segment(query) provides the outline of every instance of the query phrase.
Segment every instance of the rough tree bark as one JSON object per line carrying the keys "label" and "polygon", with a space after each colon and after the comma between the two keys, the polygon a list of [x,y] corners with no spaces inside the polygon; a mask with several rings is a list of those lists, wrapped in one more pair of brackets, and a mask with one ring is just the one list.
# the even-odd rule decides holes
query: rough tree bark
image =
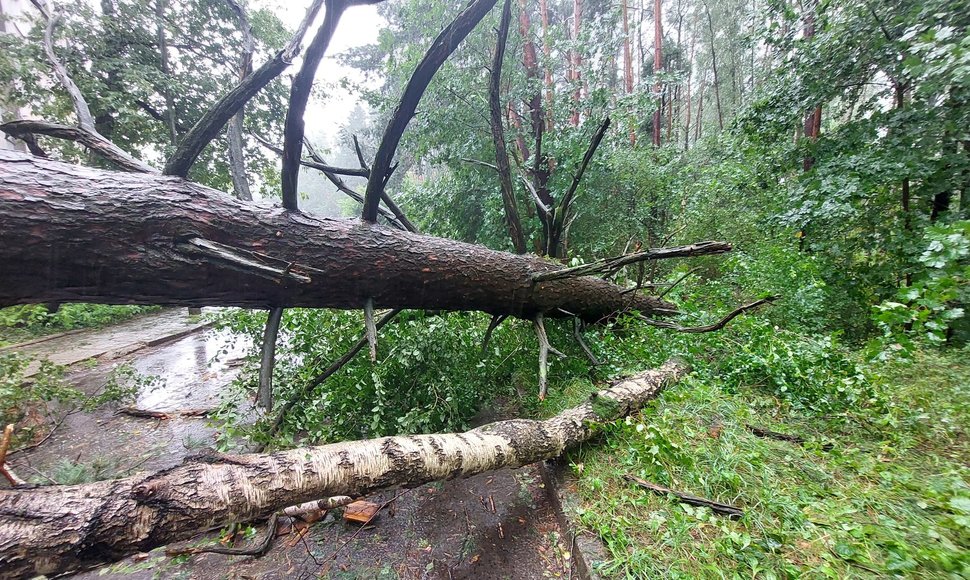
{"label": "rough tree bark", "polygon": [[593,424],[612,421],[642,407],[666,386],[682,377],[689,370],[682,362],[670,361],[662,367],[622,380],[594,394],[587,402],[544,421],[520,420],[500,421],[464,433],[389,437],[304,448],[270,454],[226,455],[211,452],[190,457],[176,467],[122,479],[75,486],[54,486],[0,491],[0,569],[4,577],[28,577],[38,574],[56,574],[89,567],[195,535],[204,530],[268,516],[293,504],[339,495],[359,497],[378,490],[400,486],[414,487],[432,481],[464,477],[501,468],[514,468],[560,455],[563,451],[591,437]]}
{"label": "rough tree bark", "polygon": [[664,300],[623,291],[622,287],[590,276],[536,283],[534,276],[561,269],[560,265],[531,256],[519,256],[460,242],[412,233],[350,219],[322,218],[238,200],[221,192],[169,176],[124,173],[75,166],[12,152],[0,152],[0,305],[59,301],[197,306],[228,305],[258,308],[283,307],[324,307],[358,309],[371,297],[376,307],[480,311],[530,318],[541,311],[555,317],[558,308],[592,321],[629,308],[653,315],[673,312],[675,307]]}

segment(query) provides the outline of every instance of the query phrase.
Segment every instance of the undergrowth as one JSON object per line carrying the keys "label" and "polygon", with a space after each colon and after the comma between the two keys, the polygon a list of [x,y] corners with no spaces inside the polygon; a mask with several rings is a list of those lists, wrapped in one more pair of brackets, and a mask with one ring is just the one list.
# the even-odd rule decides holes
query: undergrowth
{"label": "undergrowth", "polygon": [[128,319],[142,313],[158,310],[156,306],[112,305],[69,303],[60,305],[53,313],[46,305],[20,305],[0,309],[0,346],[10,343],[15,343],[52,333],[87,327],[101,327]]}
{"label": "undergrowth", "polygon": [[[281,447],[392,434],[466,429],[477,413],[482,421],[505,415],[545,417],[583,401],[606,380],[657,366],[673,355],[686,359],[693,373],[635,416],[600,427],[601,434],[567,456],[576,477],[582,506],[575,515],[581,526],[600,536],[609,553],[599,572],[616,578],[965,577],[970,571],[970,491],[968,487],[970,380],[966,349],[945,354],[926,349],[911,363],[868,362],[832,334],[778,328],[778,311],[736,318],[724,331],[708,334],[678,334],[648,326],[632,317],[589,328],[585,338],[602,365],[591,366],[575,342],[570,321],[547,320],[551,343],[569,356],[551,359],[549,398],[538,402],[536,344],[530,323],[512,320],[499,327],[485,350],[480,345],[489,317],[468,313],[432,315],[407,311],[380,331],[377,361],[370,362],[366,349],[295,408],[274,438],[267,431],[275,412],[253,423],[240,410],[255,393],[256,350],[217,414],[226,443],[239,436]],[[361,314],[293,309],[285,314],[275,377],[277,408],[291,400],[307,381],[344,353],[362,332]],[[710,283],[679,295],[689,323],[706,324],[739,300],[728,287]],[[677,490],[736,505],[746,513],[737,521],[633,488],[623,476],[634,475]],[[218,322],[259,342],[266,313],[224,312]],[[804,437],[802,445],[756,437],[749,425]],[[702,309],[692,298],[701,294],[708,298]]]}

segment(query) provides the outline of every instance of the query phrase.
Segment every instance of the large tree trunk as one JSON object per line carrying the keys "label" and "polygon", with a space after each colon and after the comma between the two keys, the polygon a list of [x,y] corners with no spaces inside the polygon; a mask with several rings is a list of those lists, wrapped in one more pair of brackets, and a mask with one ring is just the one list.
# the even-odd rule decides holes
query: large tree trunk
{"label": "large tree trunk", "polygon": [[89,567],[195,535],[203,530],[264,517],[293,504],[339,495],[358,497],[386,488],[401,486],[414,487],[432,481],[464,477],[501,468],[514,468],[560,455],[564,450],[590,438],[593,424],[615,420],[637,409],[687,372],[685,364],[672,360],[660,368],[623,380],[595,394],[589,401],[545,421],[515,420],[496,422],[464,433],[391,437],[304,448],[270,454],[228,455],[212,453],[190,457],[174,468],[118,480],[83,485],[0,491],[0,576],[27,577],[37,574],[53,574]]}
{"label": "large tree trunk", "polygon": [[224,193],[173,177],[123,173],[76,166],[10,152],[0,152],[0,306],[24,303],[83,302],[201,306],[362,308],[369,297],[378,308],[473,310],[531,318],[537,313],[560,314],[559,308],[592,321],[629,308],[651,313],[674,311],[672,303],[631,292],[593,276],[534,283],[533,275],[562,268],[539,258],[489,250],[480,246],[406,232],[350,219],[323,218],[234,199]]}

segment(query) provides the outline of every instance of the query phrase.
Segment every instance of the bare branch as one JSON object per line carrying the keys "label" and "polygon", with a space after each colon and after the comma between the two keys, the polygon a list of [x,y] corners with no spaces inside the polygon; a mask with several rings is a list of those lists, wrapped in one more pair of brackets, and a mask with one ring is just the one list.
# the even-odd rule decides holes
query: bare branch
{"label": "bare branch", "polygon": [[275,357],[276,343],[283,311],[283,307],[276,307],[270,311],[265,328],[262,346],[262,356],[259,377],[258,402],[267,412],[271,411],[273,402],[272,391],[272,380]]}
{"label": "bare branch", "polygon": [[78,120],[78,126],[82,129],[96,133],[94,120],[87,103],[78,87],[71,78],[63,64],[57,56],[53,46],[53,34],[61,16],[51,10],[44,13],[47,20],[43,41],[43,46],[45,54],[62,86],[68,93],[72,101]]}
{"label": "bare branch", "polygon": [[222,130],[226,124],[247,102],[287,68],[300,51],[303,38],[325,0],[313,0],[303,20],[289,43],[271,59],[254,71],[218,100],[199,120],[183,138],[163,170],[164,174],[185,177],[200,153]]}
{"label": "bare branch", "polygon": [[544,317],[542,313],[538,313],[533,319],[533,323],[539,345],[539,392],[538,396],[540,400],[544,400],[547,393],[548,354],[551,352],[560,357],[566,356],[551,346],[544,325]]}
{"label": "bare branch", "polygon": [[[90,131],[80,127],[76,127],[40,120],[17,120],[0,125],[0,130],[12,137],[19,138],[29,144],[37,142],[33,140],[33,135],[42,135],[76,142],[80,144],[124,170],[142,173],[157,173],[156,169],[145,163],[133,157],[116,145],[95,131]],[[36,154],[38,150],[31,148],[31,152]]]}
{"label": "bare branch", "polygon": [[[342,168],[335,168],[325,163],[312,160],[302,159],[301,165],[321,171],[334,186],[342,193],[347,195],[359,203],[363,204],[363,196],[347,185],[333,169],[338,169],[344,171],[355,171]],[[387,220],[389,224],[396,228],[407,231],[417,231],[410,230],[401,223],[393,213],[384,207],[380,207],[379,211],[381,216]],[[282,148],[276,146],[257,134],[251,133],[252,137],[265,147],[278,155],[282,156]],[[304,143],[311,154],[317,159],[322,160],[318,153],[313,149],[309,142]]]}
{"label": "bare branch", "polygon": [[[394,221],[401,225],[403,230],[414,232],[418,231],[416,227],[410,222],[399,207],[393,201],[382,188],[381,198],[387,206],[393,216]],[[323,158],[320,156],[309,142],[305,139],[305,145],[310,156],[315,162],[325,165]],[[397,168],[397,163],[389,169],[388,178],[393,171]],[[355,191],[352,196],[356,199],[360,196]],[[379,207],[378,212],[386,216]],[[357,200],[363,204],[364,198]]]}
{"label": "bare branch", "polygon": [[574,336],[577,342],[593,366],[600,366],[602,363],[597,358],[585,341],[582,334],[583,330],[585,326],[585,322],[579,317],[574,317],[573,321],[574,325]]}
{"label": "bare branch", "polygon": [[527,252],[525,239],[514,193],[509,157],[506,148],[501,97],[501,75],[511,17],[511,9],[510,0],[504,1],[490,76],[488,97],[490,117],[490,126],[496,159],[495,168],[498,173],[507,227],[513,246],[519,255]]}
{"label": "bare branch", "polygon": [[748,304],[740,306],[715,323],[709,325],[694,327],[684,327],[672,322],[657,320],[641,316],[640,319],[644,322],[655,327],[687,333],[704,333],[717,331],[722,329],[732,320],[738,316],[751,310],[755,309],[764,304],[774,302],[778,297],[776,296],[769,296]]}
{"label": "bare branch", "polygon": [[502,322],[508,318],[508,315],[494,315],[491,320],[484,336],[482,344],[482,352],[484,353],[486,350],[492,335],[494,331]]}
{"label": "bare branch", "polygon": [[693,268],[685,273],[672,283],[657,296],[660,298],[662,298],[679,285],[683,281],[690,276],[700,270],[697,268]]}
{"label": "bare branch", "polygon": [[384,181],[403,133],[414,114],[418,104],[433,76],[458,45],[491,9],[498,0],[475,0],[460,13],[451,24],[444,29],[434,41],[408,82],[401,99],[391,117],[376,153],[366,191],[362,217],[365,221],[376,222],[378,213],[377,208],[381,199],[389,200],[384,193]]}
{"label": "bare branch", "polygon": [[356,134],[352,135],[352,139],[354,146],[355,152],[362,170],[366,170],[369,176],[370,171],[369,167],[366,161]]}
{"label": "bare branch", "polygon": [[307,48],[301,67],[292,82],[289,105],[285,121],[281,177],[282,191],[282,204],[285,209],[298,210],[298,192],[299,168],[302,155],[304,136],[304,122],[303,117],[309,98],[317,68],[328,47],[341,16],[347,5],[343,0],[326,0],[326,12],[324,21]]}
{"label": "bare branch", "polygon": [[731,251],[732,247],[728,242],[706,241],[688,245],[665,248],[657,248],[603,259],[587,264],[534,275],[532,279],[534,283],[602,273],[612,274],[624,266],[631,264],[649,260],[656,260],[683,257],[692,257],[725,253]]}

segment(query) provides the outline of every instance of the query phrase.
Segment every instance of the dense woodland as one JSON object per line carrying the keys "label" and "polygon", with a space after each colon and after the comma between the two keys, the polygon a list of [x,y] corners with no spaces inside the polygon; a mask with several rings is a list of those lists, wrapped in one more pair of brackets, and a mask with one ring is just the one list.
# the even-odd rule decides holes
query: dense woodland
{"label": "dense woodland", "polygon": [[[966,0],[573,0],[313,2],[300,31],[287,30],[273,6],[237,0],[102,0],[97,3],[34,3],[18,33],[0,34],[1,132],[28,153],[0,156],[0,306],[1,340],[114,320],[154,305],[223,306],[215,322],[254,344],[245,369],[210,419],[220,425],[220,451],[267,451],[388,436],[465,430],[482,410],[501,406],[524,418],[547,419],[580,403],[600,384],[681,358],[693,371],[645,409],[596,427],[599,442],[566,453],[583,501],[576,520],[607,545],[607,577],[961,577],[970,571],[967,305],[970,294],[970,7]],[[342,13],[357,4],[374,4],[384,23],[376,42],[334,56],[362,73],[365,82],[313,76]],[[36,401],[79,399],[55,374],[31,389],[18,378],[27,361],[0,354],[2,421],[16,424]],[[747,508],[736,522],[634,491],[629,474]],[[325,103],[337,93],[355,95],[362,104],[332,140],[302,122],[308,100]],[[801,434],[801,446],[758,438],[751,425]],[[192,224],[172,249],[147,240],[174,234],[167,222]],[[91,215],[77,218],[72,196],[85,197]],[[319,203],[349,219],[335,220],[313,214]],[[41,189],[54,192],[43,205],[28,198]],[[226,517],[267,515],[239,508]],[[0,543],[0,561],[19,562]]]}

